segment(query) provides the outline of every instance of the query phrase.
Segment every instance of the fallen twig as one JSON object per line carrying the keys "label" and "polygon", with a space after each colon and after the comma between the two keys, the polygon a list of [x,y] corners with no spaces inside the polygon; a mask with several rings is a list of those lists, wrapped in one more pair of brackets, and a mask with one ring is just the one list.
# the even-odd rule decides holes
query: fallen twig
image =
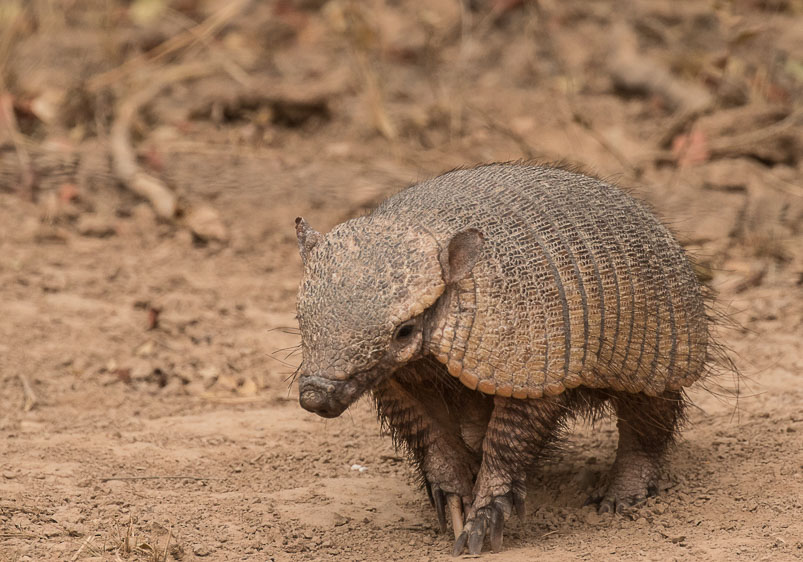
{"label": "fallen twig", "polygon": [[25,533],[0,533],[0,538],[20,538],[27,539],[40,538],[36,535]]}
{"label": "fallen twig", "polygon": [[22,385],[25,397],[25,401],[23,409],[26,413],[34,408],[38,401],[36,396],[31,385],[26,376],[22,374],[18,374],[18,377]]}
{"label": "fallen twig", "polygon": [[[785,136],[794,134],[796,128],[803,124],[803,108],[798,108],[783,118],[764,126],[758,126],[757,123],[766,122],[768,118],[772,118],[775,110],[747,106],[738,110],[721,111],[700,119],[697,123],[708,139],[705,144],[706,158],[711,160],[766,152],[773,146],[783,146],[778,144]],[[647,158],[652,161],[674,163],[678,161],[678,154],[671,150],[662,150],[658,149]],[[768,183],[768,185],[786,193],[797,195],[794,184],[789,190]],[[781,148],[781,154],[772,157],[780,160],[791,148]],[[745,132],[734,132],[736,131],[748,128]]]}
{"label": "fallen twig", "polygon": [[112,155],[114,173],[121,182],[133,192],[149,201],[159,217],[173,219],[177,209],[177,196],[162,181],[139,169],[130,137],[131,124],[139,109],[156,96],[166,87],[173,83],[206,75],[215,69],[207,63],[191,63],[169,68],[157,76],[148,86],[126,98],[120,103],[110,133],[110,144]]}
{"label": "fallen twig", "polygon": [[803,108],[798,108],[786,117],[767,126],[740,134],[723,136],[710,142],[709,149],[712,157],[722,157],[736,155],[742,155],[753,147],[764,144],[786,133],[791,129],[803,124]]}
{"label": "fallen twig", "polygon": [[221,480],[220,478],[204,477],[191,476],[187,475],[163,476],[156,476],[152,475],[150,476],[131,476],[109,477],[101,478],[100,482],[117,481],[153,480],[189,480],[196,481],[217,480]]}
{"label": "fallen twig", "polygon": [[211,393],[203,393],[199,397],[207,402],[229,405],[249,404],[263,402],[269,399],[263,396],[233,396],[229,397],[225,396],[216,396]]}

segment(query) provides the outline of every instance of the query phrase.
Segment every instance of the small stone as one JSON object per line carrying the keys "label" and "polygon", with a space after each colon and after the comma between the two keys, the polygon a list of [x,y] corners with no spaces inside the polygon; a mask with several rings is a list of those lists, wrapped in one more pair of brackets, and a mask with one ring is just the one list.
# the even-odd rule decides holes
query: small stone
{"label": "small stone", "polygon": [[216,209],[207,205],[202,205],[191,209],[187,213],[185,218],[186,224],[195,236],[205,241],[214,240],[224,242],[228,241],[229,236],[228,231]]}
{"label": "small stone", "polygon": [[677,535],[679,536],[670,537],[670,541],[674,544],[678,544],[681,543],[686,540],[686,536],[684,535]]}
{"label": "small stone", "polygon": [[200,544],[196,544],[192,546],[193,554],[200,557],[204,557],[210,555],[210,550],[204,545]]}
{"label": "small stone", "polygon": [[112,223],[105,218],[95,215],[82,215],[79,219],[77,225],[77,229],[79,233],[85,236],[102,238],[114,235],[116,231]]}
{"label": "small stone", "polygon": [[595,510],[591,510],[586,513],[585,518],[585,522],[590,525],[597,525],[601,523],[602,519],[600,515]]}
{"label": "small stone", "polygon": [[335,513],[333,518],[334,526],[338,527],[344,525],[348,523],[349,519],[341,514]]}

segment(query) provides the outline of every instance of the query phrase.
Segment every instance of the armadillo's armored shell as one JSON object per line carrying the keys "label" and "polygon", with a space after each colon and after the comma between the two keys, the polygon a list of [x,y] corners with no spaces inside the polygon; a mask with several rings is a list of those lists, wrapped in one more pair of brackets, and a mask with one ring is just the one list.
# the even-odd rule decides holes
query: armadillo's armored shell
{"label": "armadillo's armored shell", "polygon": [[455,233],[471,227],[481,230],[485,240],[483,256],[470,277],[448,288],[441,298],[427,350],[447,366],[450,373],[471,387],[486,393],[518,397],[538,397],[581,385],[654,394],[692,384],[703,372],[708,338],[707,319],[700,289],[687,257],[667,229],[641,204],[621,190],[595,179],[555,168],[510,165],[494,165],[455,171],[404,190],[376,209],[374,215],[422,227],[444,246]]}

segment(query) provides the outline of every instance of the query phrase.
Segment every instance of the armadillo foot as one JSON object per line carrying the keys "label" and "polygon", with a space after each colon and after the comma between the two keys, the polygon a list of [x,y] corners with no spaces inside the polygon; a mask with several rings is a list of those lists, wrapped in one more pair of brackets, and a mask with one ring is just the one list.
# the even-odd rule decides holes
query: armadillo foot
{"label": "armadillo foot", "polygon": [[598,504],[598,514],[612,513],[623,514],[627,508],[634,506],[657,494],[658,490],[657,479],[653,471],[648,471],[652,474],[644,474],[644,472],[631,470],[621,471],[613,471],[610,485],[598,487],[586,500],[583,505]]}
{"label": "armadillo foot", "polygon": [[488,506],[477,509],[474,514],[465,524],[463,530],[457,538],[454,545],[453,556],[460,556],[467,545],[470,555],[480,554],[486,536],[490,538],[491,549],[497,552],[501,550],[502,544],[504,522],[512,511],[514,503],[518,505],[518,499],[514,499],[512,491],[502,496],[494,496]]}
{"label": "armadillo foot", "polygon": [[584,505],[598,504],[598,514],[610,513],[623,514],[627,508],[635,506],[643,502],[648,498],[657,494],[657,486],[651,486],[643,493],[625,495],[619,494],[610,487],[596,490],[585,500]]}

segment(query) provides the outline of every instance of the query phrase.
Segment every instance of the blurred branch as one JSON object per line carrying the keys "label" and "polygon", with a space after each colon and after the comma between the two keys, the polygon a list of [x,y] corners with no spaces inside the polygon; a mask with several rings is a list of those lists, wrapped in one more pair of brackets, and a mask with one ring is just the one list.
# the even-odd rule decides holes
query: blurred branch
{"label": "blurred branch", "polygon": [[765,143],[785,134],[799,126],[803,125],[803,108],[798,108],[783,119],[764,127],[736,135],[723,136],[710,142],[709,149],[712,157],[723,157],[735,155],[742,155],[749,152],[750,148]]}
{"label": "blurred branch", "polygon": [[186,28],[187,32],[193,34],[198,41],[204,45],[220,66],[234,81],[245,87],[250,88],[254,87],[254,81],[247,71],[240,66],[236,61],[231,58],[221,46],[210,38],[210,34],[205,34],[200,32],[197,26],[192,25],[193,21],[179,12],[171,10],[171,12],[180,25]]}
{"label": "blurred branch", "polygon": [[199,24],[173,37],[147,52],[128,60],[120,66],[92,77],[87,83],[87,91],[95,92],[114,83],[119,81],[135,70],[151,62],[155,62],[174,52],[200,41],[206,40],[242,11],[252,0],[237,0],[226,5]]}
{"label": "blurred branch", "polygon": [[616,85],[626,90],[646,92],[662,96],[672,107],[683,113],[698,114],[713,106],[714,99],[706,89],[694,83],[684,81],[674,75],[657,61],[646,56],[639,51],[635,34],[623,23],[615,28],[614,35],[616,48],[608,64],[608,68]]}
{"label": "blurred branch", "polygon": [[140,169],[137,163],[130,136],[131,122],[142,107],[161,92],[164,88],[173,83],[206,75],[216,70],[215,66],[205,62],[188,64],[168,68],[156,75],[148,86],[123,99],[119,105],[110,132],[110,142],[114,172],[118,179],[130,190],[149,201],[158,215],[163,218],[171,219],[175,217],[177,209],[177,196],[163,182]]}

